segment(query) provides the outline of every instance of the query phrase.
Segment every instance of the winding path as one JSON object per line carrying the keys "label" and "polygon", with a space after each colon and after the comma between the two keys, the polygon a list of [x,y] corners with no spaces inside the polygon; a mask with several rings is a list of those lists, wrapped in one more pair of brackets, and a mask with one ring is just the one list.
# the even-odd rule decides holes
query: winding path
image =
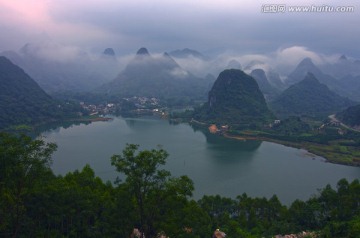
{"label": "winding path", "polygon": [[328,116],[332,122],[334,122],[341,123],[339,124],[347,129],[352,130],[358,132],[360,132],[360,130],[352,128],[353,127],[350,127],[343,123],[335,117],[335,114],[330,115]]}

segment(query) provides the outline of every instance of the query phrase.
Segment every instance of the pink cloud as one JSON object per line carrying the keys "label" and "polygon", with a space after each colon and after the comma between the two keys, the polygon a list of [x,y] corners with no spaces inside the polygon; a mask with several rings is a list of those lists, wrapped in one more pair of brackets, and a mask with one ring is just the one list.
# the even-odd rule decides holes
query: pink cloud
{"label": "pink cloud", "polygon": [[47,1],[43,0],[32,1],[12,0],[13,1],[4,0],[0,0],[0,8],[2,8],[2,15],[0,18],[7,21],[2,21],[2,24],[13,24],[14,22],[18,24],[33,25],[31,26],[37,25],[41,25],[49,21]]}

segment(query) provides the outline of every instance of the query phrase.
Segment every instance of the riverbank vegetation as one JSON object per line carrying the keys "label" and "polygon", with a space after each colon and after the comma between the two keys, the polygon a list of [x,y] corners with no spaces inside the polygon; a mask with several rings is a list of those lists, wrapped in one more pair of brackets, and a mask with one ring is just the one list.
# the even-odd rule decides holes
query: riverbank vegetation
{"label": "riverbank vegetation", "polygon": [[[268,141],[297,148],[301,148],[306,150],[313,154],[326,158],[328,162],[356,166],[360,166],[360,132],[344,126],[340,122],[327,119],[321,121],[317,119],[306,117],[290,117],[283,120],[276,120],[272,123],[258,127],[251,128],[250,126],[244,129],[233,128],[231,125],[226,125],[226,130],[219,130],[215,133],[228,138],[243,140],[257,140]],[[190,124],[197,128],[208,130],[213,124],[191,120]],[[172,120],[175,121],[177,117],[182,118],[180,114],[173,116]],[[216,128],[224,128],[224,124],[216,124]]]}
{"label": "riverbank vegetation", "polygon": [[195,186],[188,176],[174,177],[167,171],[162,169],[168,155],[162,148],[147,150],[140,150],[138,145],[127,145],[121,154],[112,156],[111,163],[121,175],[125,176],[124,180],[105,182],[96,176],[89,164],[79,171],[70,172],[64,176],[55,174],[50,170],[51,154],[57,149],[55,144],[47,144],[40,140],[33,140],[26,136],[0,133],[0,237],[128,237],[136,227],[148,237],[156,237],[160,234],[180,238],[210,237],[213,231],[219,227],[229,238],[254,237],[272,237],[278,234],[299,233],[303,231],[311,231],[319,237],[357,237],[360,232],[360,184],[358,180],[349,182],[344,179],[339,181],[336,188],[327,186],[319,191],[318,195],[304,201],[297,200],[288,206],[283,205],[275,195],[270,198],[252,198],[243,193],[235,198],[227,198],[220,196],[205,196],[197,201],[190,198]]}

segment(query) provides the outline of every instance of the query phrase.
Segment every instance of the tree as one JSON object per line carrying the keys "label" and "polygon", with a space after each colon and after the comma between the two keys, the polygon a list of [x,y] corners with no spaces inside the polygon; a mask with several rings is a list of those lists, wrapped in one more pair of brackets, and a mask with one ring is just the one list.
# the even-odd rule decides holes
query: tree
{"label": "tree", "polygon": [[56,149],[56,145],[52,143],[46,143],[42,140],[33,140],[29,137],[25,135],[16,136],[5,133],[0,133],[0,234],[2,233],[6,236],[17,237],[21,227],[24,223],[23,219],[26,209],[24,205],[24,199],[34,186],[39,181],[50,172],[51,155]]}
{"label": "tree", "polygon": [[[170,172],[159,168],[164,165],[168,156],[167,152],[161,148],[149,150],[138,151],[139,145],[131,144],[127,144],[121,155],[113,155],[111,158],[111,164],[117,168],[115,170],[126,175],[125,184],[129,189],[130,193],[134,196],[135,204],[140,222],[140,227],[145,237],[156,237],[156,231],[160,227],[154,227],[158,224],[164,224],[158,220],[173,222],[169,217],[174,217],[169,215],[170,211],[169,207],[173,208],[171,204],[182,204],[183,207],[187,204],[186,196],[191,196],[193,188],[193,183],[188,177],[184,176],[177,178],[171,178]],[[117,183],[121,182],[118,178]],[[174,209],[180,209],[178,207]]]}

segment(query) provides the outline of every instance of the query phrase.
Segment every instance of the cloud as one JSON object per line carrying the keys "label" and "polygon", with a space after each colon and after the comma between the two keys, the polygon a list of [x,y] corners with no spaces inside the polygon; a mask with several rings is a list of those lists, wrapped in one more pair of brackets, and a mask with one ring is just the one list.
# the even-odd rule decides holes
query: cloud
{"label": "cloud", "polygon": [[180,68],[174,68],[174,69],[170,71],[170,74],[176,77],[183,78],[187,76],[188,76],[187,70],[186,72],[184,69]]}
{"label": "cloud", "polygon": [[175,58],[176,61],[185,69],[201,77],[209,73],[211,73],[216,76],[222,71],[227,68],[228,65],[231,60],[236,60],[242,65],[244,72],[249,73],[255,69],[262,69],[266,72],[272,71],[276,71],[283,76],[285,76],[291,72],[304,58],[311,58],[314,63],[320,66],[324,64],[333,63],[339,58],[340,54],[333,54],[327,55],[311,50],[304,46],[299,46],[296,45],[288,47],[281,48],[265,54],[241,54],[233,52],[226,52],[215,57],[207,61],[194,57],[182,58]]}
{"label": "cloud", "polygon": [[292,70],[305,58],[311,58],[315,65],[321,66],[325,64],[330,64],[334,63],[339,59],[340,55],[339,53],[326,54],[308,49],[307,47],[301,46],[290,46],[292,47],[278,49],[272,56],[273,60],[268,63],[274,68],[283,74],[287,74]]}
{"label": "cloud", "polygon": [[1,18],[8,21],[2,23],[2,24],[13,25],[19,26],[20,24],[33,25],[31,26],[42,24],[40,23],[48,20],[46,1],[41,0],[37,1],[20,1],[16,0],[12,1],[0,0]]}
{"label": "cloud", "polygon": [[34,43],[30,43],[25,45],[22,49],[22,53],[30,55],[45,60],[50,61],[65,62],[69,62],[77,60],[81,58],[84,58],[88,56],[86,53],[79,48],[74,46],[64,46],[49,40],[45,41]]}
{"label": "cloud", "polygon": [[305,47],[301,46],[294,46],[286,48],[280,49],[275,53],[275,58],[277,66],[278,65],[289,65],[289,66],[297,64],[302,60],[305,58],[311,58],[314,63],[317,64],[322,64],[324,61],[322,57],[316,53],[312,51],[311,51]]}
{"label": "cloud", "polygon": [[339,58],[339,54],[325,54],[311,50],[304,46],[295,45],[293,46],[280,48],[272,52],[269,52],[265,54],[254,54],[234,55],[224,54],[217,60],[226,61],[230,59],[235,59],[241,63],[247,70],[249,72],[254,69],[259,68],[263,69],[265,71],[273,70],[277,71],[283,75],[285,75],[292,71],[304,58],[311,58],[314,63],[315,64],[320,66],[324,64],[333,63]]}
{"label": "cloud", "polygon": [[211,73],[210,67],[211,69],[211,63],[207,61],[195,57],[189,56],[191,57],[183,58],[174,58],[179,65],[186,70],[194,74],[199,77],[202,77],[206,75],[207,73]]}
{"label": "cloud", "polygon": [[[38,0],[34,1],[16,0],[0,0],[0,50],[6,50],[18,48],[27,43],[41,38],[41,34],[45,32],[53,39],[63,45],[71,45],[87,50],[98,51],[111,46],[124,54],[131,53],[141,46],[145,46],[155,51],[163,52],[186,47],[217,54],[231,50],[243,54],[251,53],[263,55],[285,46],[304,45],[324,54],[343,53],[360,57],[360,50],[357,46],[360,35],[360,30],[358,26],[358,12],[341,14],[319,13],[300,13],[266,14],[261,12],[262,4],[273,4],[270,0],[259,1],[247,0],[243,1],[233,0],[220,1],[210,0],[177,0],[173,1],[155,0],[106,0],[102,1],[90,0],[65,1],[51,0]],[[276,4],[297,5],[317,4],[312,0],[295,0],[291,1],[279,0]],[[342,5],[350,4],[332,0],[328,0],[325,4]],[[356,10],[360,9],[360,2],[352,2]]]}

